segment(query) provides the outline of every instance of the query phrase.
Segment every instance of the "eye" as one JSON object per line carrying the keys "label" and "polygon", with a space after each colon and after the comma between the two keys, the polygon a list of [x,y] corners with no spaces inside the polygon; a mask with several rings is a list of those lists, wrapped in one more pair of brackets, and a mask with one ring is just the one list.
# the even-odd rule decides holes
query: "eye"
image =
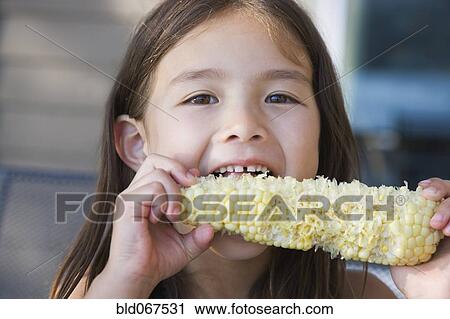
{"label": "eye", "polygon": [[217,98],[208,94],[200,94],[188,99],[182,103],[185,104],[203,104],[203,105],[207,104],[211,104],[218,103],[219,102]]}
{"label": "eye", "polygon": [[286,104],[300,104],[297,100],[289,96],[282,94],[272,94],[267,97],[265,101],[267,103]]}

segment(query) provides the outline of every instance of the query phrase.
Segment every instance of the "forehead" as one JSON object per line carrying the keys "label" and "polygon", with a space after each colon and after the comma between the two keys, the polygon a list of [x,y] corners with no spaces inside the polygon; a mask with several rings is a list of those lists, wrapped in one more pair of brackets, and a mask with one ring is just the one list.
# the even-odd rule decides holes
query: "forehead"
{"label": "forehead", "polygon": [[270,36],[265,26],[257,20],[241,14],[230,14],[213,19],[198,26],[177,43],[161,60],[157,68],[158,80],[167,83],[181,72],[192,69],[219,68],[226,70],[229,74],[241,78],[248,78],[267,69],[287,69],[298,70],[310,79],[312,75],[312,69],[306,54],[298,43],[296,49],[296,56],[300,57],[295,63],[284,55],[278,46]]}

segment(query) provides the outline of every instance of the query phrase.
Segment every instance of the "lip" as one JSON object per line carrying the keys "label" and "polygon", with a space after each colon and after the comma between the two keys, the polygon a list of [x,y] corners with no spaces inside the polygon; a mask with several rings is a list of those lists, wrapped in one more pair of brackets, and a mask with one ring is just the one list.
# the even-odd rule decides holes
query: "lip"
{"label": "lip", "polygon": [[260,165],[265,167],[270,170],[273,174],[275,176],[279,176],[279,174],[278,170],[264,160],[260,159],[253,158],[250,158],[246,159],[239,159],[226,161],[215,166],[207,174],[211,174],[218,169],[225,166],[232,166],[236,165],[243,166],[253,166]]}

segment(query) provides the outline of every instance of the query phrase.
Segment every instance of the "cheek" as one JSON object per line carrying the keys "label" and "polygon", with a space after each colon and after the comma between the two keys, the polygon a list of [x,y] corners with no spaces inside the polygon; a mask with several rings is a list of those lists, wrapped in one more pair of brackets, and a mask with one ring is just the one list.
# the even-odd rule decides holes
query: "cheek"
{"label": "cheek", "polygon": [[301,179],[315,176],[317,172],[319,159],[320,118],[317,108],[307,108],[309,109],[300,108],[297,110],[292,110],[291,114],[282,119],[280,117],[280,122],[276,124],[274,131],[281,146],[285,154],[286,168],[285,174],[291,176]]}
{"label": "cheek", "polygon": [[200,154],[212,131],[205,121],[199,121],[194,117],[179,116],[175,113],[176,119],[160,112],[153,112],[154,114],[147,121],[149,129],[148,136],[151,151],[180,161],[187,164],[194,164],[196,155]]}

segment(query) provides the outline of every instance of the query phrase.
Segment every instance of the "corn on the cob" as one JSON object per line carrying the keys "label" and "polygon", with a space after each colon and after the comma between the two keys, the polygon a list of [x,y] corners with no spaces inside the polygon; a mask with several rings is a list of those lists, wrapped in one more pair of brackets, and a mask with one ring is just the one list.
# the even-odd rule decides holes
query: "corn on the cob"
{"label": "corn on the cob", "polygon": [[[196,226],[201,223],[209,223],[217,230],[225,231],[231,234],[241,234],[246,241],[286,248],[305,250],[321,248],[330,253],[333,258],[340,254],[341,258],[388,265],[413,265],[428,261],[436,250],[437,245],[444,235],[441,231],[434,230],[429,224],[437,206],[436,202],[427,200],[420,195],[421,187],[414,191],[410,191],[407,186],[397,187],[370,187],[355,180],[350,183],[340,183],[321,177],[299,181],[291,177],[277,177],[269,176],[244,174],[238,177],[217,177],[211,175],[199,178],[199,183],[183,190],[185,208],[181,215],[185,223]],[[320,208],[322,204],[315,200],[307,201],[312,195],[320,195],[326,197],[332,205],[336,199],[344,195],[361,195],[366,199],[370,194],[374,205],[385,205],[388,197],[394,199],[393,212],[390,218],[388,213],[376,207],[373,215],[361,214],[366,212],[365,200],[343,203],[340,214],[331,204],[328,210]],[[193,202],[197,195],[220,194],[223,198],[202,198],[203,203],[219,203],[223,208],[209,206],[200,211]],[[243,196],[239,204],[253,204],[251,210],[244,212],[230,204],[235,203],[237,196],[230,200],[233,195],[255,195],[251,203]],[[302,208],[312,209],[300,217],[295,213]],[[360,214],[359,220],[348,220],[344,218]],[[263,215],[272,217],[259,219]],[[282,214],[279,209],[285,207]]]}

